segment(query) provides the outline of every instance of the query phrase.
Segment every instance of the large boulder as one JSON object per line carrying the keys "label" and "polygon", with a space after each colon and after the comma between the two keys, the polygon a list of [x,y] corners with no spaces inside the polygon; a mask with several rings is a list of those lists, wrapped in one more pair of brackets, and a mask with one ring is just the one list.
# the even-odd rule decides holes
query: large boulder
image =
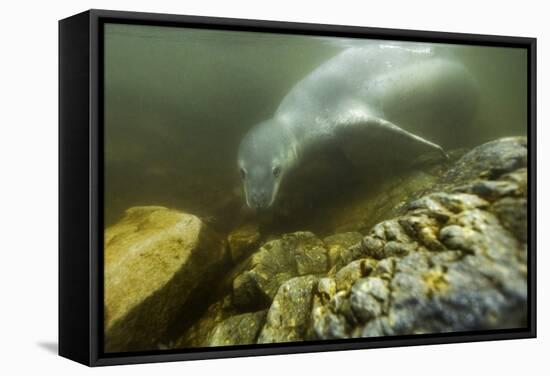
{"label": "large boulder", "polygon": [[379,336],[525,327],[527,316],[527,288],[526,203],[527,197],[526,148],[522,138],[510,138],[485,144],[469,152],[454,165],[432,192],[407,203],[398,217],[378,223],[356,248],[355,254],[364,254],[366,258],[355,261],[340,270],[335,277],[322,280],[324,286],[314,300],[313,324],[317,337],[322,339]]}
{"label": "large boulder", "polygon": [[203,286],[211,280],[225,260],[226,254],[224,240],[201,221],[198,217],[162,207],[151,206],[149,207],[135,207],[127,210],[123,219],[105,231],[104,273],[105,319],[104,323],[105,337],[105,348],[106,352],[153,349],[163,340],[169,327],[181,314],[186,304],[198,294]]}

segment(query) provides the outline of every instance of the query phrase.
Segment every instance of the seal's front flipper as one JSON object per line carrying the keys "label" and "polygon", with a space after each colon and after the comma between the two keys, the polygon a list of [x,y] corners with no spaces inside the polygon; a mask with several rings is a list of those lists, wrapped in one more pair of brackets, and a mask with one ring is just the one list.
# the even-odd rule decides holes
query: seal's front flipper
{"label": "seal's front flipper", "polygon": [[441,146],[405,130],[386,120],[379,118],[372,118],[367,120],[366,125],[368,127],[377,128],[382,133],[387,133],[389,139],[393,138],[402,139],[397,141],[412,142],[410,143],[415,144],[421,149],[426,149],[426,151],[432,150],[437,152],[445,159],[449,159],[448,155]]}
{"label": "seal's front flipper", "polygon": [[382,118],[364,114],[355,110],[349,117],[342,117],[339,123],[334,126],[334,136],[338,141],[340,147],[348,157],[351,160],[362,165],[376,165],[383,164],[390,168],[394,165],[401,166],[414,163],[422,156],[435,153],[447,160],[449,158],[441,146],[409,132]]}

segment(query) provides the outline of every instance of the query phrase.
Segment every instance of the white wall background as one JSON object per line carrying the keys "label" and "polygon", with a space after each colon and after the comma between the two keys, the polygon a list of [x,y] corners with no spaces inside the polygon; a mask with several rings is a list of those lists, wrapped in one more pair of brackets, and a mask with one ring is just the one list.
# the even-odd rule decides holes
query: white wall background
{"label": "white wall background", "polygon": [[[183,0],[74,1],[7,1],[2,4],[0,74],[0,284],[0,374],[7,375],[42,373],[60,375],[100,374],[135,375],[161,373],[165,375],[214,374],[288,375],[298,373],[332,375],[345,373],[386,375],[391,374],[454,375],[475,374],[503,375],[540,374],[548,370],[549,338],[549,301],[550,281],[548,248],[550,243],[543,232],[550,223],[546,213],[550,211],[550,203],[546,193],[550,188],[550,177],[545,168],[550,161],[550,151],[545,149],[550,131],[548,127],[550,47],[550,29],[545,1],[414,0],[307,1],[291,0],[249,1],[243,0]],[[523,340],[280,356],[89,369],[54,355],[57,335],[57,20],[89,8],[99,8],[216,16],[460,32],[538,37],[538,183],[539,238],[538,253],[538,297],[539,339]]]}

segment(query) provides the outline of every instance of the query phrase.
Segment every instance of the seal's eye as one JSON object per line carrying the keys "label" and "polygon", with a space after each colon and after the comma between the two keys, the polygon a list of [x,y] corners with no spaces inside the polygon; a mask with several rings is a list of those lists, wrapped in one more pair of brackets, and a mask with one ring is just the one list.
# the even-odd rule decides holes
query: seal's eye
{"label": "seal's eye", "polygon": [[279,166],[275,166],[272,171],[273,175],[273,176],[277,178],[280,174],[281,172],[281,168]]}
{"label": "seal's eye", "polygon": [[242,179],[244,180],[246,177],[246,171],[242,168],[240,168],[240,174]]}

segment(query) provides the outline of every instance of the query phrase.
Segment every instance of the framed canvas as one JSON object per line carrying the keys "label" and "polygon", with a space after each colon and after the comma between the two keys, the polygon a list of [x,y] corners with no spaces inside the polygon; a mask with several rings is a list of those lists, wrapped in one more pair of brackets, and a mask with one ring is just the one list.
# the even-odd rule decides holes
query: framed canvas
{"label": "framed canvas", "polygon": [[89,366],[523,338],[535,337],[535,255],[536,39],[527,38],[94,10],[59,21],[59,161],[60,165],[59,354]]}

